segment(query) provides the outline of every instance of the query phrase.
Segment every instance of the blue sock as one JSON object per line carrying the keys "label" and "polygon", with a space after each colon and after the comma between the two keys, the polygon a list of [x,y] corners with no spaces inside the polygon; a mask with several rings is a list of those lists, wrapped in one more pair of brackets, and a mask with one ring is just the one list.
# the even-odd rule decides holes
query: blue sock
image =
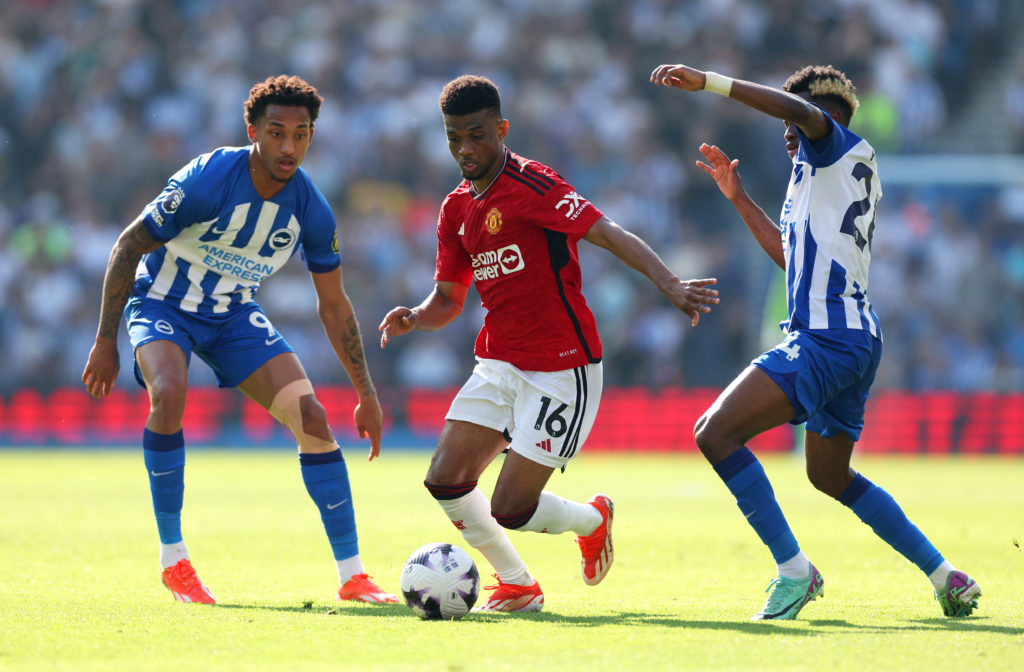
{"label": "blue sock", "polygon": [[181,530],[181,512],[183,503],[185,454],[183,434],[181,430],[173,434],[158,434],[145,428],[143,436],[144,462],[147,469],[154,512],[161,544],[179,543],[183,540]]}
{"label": "blue sock", "polygon": [[299,453],[302,477],[307,491],[320,511],[322,521],[336,560],[342,560],[358,555],[357,534],[350,486],[346,465],[339,449],[326,453]]}
{"label": "blue sock", "polygon": [[713,466],[730,491],[736,498],[739,508],[760,538],[768,547],[777,563],[782,563],[794,557],[800,550],[795,538],[791,531],[775,498],[773,490],[761,464],[748,448],[744,447]]}
{"label": "blue sock", "polygon": [[849,508],[882,539],[927,574],[931,574],[944,560],[943,556],[908,518],[890,494],[858,473],[837,500]]}

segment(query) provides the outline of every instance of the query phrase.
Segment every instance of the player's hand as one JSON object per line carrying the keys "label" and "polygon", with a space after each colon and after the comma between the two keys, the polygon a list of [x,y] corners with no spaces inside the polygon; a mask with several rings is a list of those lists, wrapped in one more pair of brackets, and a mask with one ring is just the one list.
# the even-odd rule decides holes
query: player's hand
{"label": "player's hand", "polygon": [[373,396],[360,397],[360,402],[356,405],[353,416],[354,423],[361,438],[369,438],[371,445],[368,461],[372,461],[380,452],[382,427],[383,423],[383,413],[377,397]]}
{"label": "player's hand", "polygon": [[650,77],[651,83],[678,88],[688,91],[699,91],[704,88],[706,80],[704,72],[682,64],[670,65],[663,64],[655,68]]}
{"label": "player's hand", "polygon": [[400,336],[409,333],[414,327],[416,320],[412,310],[408,308],[399,306],[393,309],[385,316],[378,328],[382,333],[380,344],[381,348],[385,348],[393,336]]}
{"label": "player's hand", "polygon": [[691,326],[697,326],[701,313],[710,313],[713,305],[717,305],[720,301],[717,290],[708,286],[717,283],[717,278],[685,280],[680,281],[666,293],[668,297],[679,310],[691,317]]}
{"label": "player's hand", "polygon": [[97,338],[91,350],[82,375],[82,381],[86,386],[89,393],[95,398],[109,395],[119,372],[120,364],[116,341],[106,338]]}
{"label": "player's hand", "polygon": [[724,196],[731,201],[744,192],[738,170],[739,159],[731,160],[719,147],[703,143],[698,150],[707,158],[708,164],[697,160],[696,165],[713,178]]}

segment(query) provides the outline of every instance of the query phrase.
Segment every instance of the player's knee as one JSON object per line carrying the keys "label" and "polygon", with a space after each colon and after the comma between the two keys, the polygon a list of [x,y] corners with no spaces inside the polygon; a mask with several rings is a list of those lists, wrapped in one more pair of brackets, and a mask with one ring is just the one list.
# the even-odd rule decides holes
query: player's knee
{"label": "player's knee", "polygon": [[473,481],[455,484],[443,484],[432,482],[429,479],[424,481],[424,485],[434,499],[440,501],[454,500],[469,494],[477,487],[477,481]]}
{"label": "player's knee", "polygon": [[507,529],[519,529],[526,525],[536,512],[538,506],[538,502],[534,502],[531,506],[521,510],[509,513],[504,512],[498,509],[492,504],[492,517],[503,527]]}
{"label": "player's knee", "polygon": [[325,409],[315,396],[311,395],[307,395],[299,398],[299,408],[301,420],[301,427],[304,433],[322,437],[332,437],[330,430]]}
{"label": "player's knee", "polygon": [[293,382],[283,387],[277,394],[268,409],[272,416],[289,428],[296,439],[301,453],[313,453],[328,452],[335,449],[337,445],[327,423],[326,412],[322,405],[316,400],[311,383],[305,378]]}
{"label": "player's knee", "polygon": [[833,498],[838,499],[846,487],[846,480],[843,476],[846,471],[840,472],[829,469],[820,465],[813,465],[808,463],[806,467],[806,473],[809,481],[815,489]]}
{"label": "player's knee", "polygon": [[724,435],[721,431],[720,424],[715,416],[710,412],[706,412],[699,418],[694,427],[694,439],[697,446],[707,459],[714,463],[720,460],[725,446]]}
{"label": "player's knee", "polygon": [[180,424],[185,409],[187,392],[187,382],[173,377],[160,377],[153,381],[147,381],[147,388],[150,404],[150,416],[160,424]]}

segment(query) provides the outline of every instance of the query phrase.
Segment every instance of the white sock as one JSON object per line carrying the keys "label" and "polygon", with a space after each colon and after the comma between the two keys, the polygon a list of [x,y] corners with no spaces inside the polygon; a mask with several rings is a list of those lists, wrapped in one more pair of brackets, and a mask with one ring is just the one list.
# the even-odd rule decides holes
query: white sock
{"label": "white sock", "polygon": [[461,532],[463,537],[468,544],[480,552],[496,571],[502,582],[519,585],[532,585],[535,580],[528,571],[525,564],[518,555],[504,530],[491,515],[489,501],[478,487],[461,497],[450,500],[437,500],[443,510]]}
{"label": "white sock", "polygon": [[949,574],[955,571],[955,567],[949,562],[944,560],[940,566],[928,575],[928,579],[931,583],[936,591],[940,591],[944,590]]}
{"label": "white sock", "polygon": [[800,580],[807,579],[810,574],[810,563],[808,559],[802,551],[798,551],[798,553],[790,559],[782,563],[777,563],[778,576],[786,578]]}
{"label": "white sock", "polygon": [[601,513],[593,506],[565,499],[548,491],[542,491],[536,511],[526,524],[517,529],[521,531],[541,532],[553,534],[560,534],[570,530],[580,536],[585,536],[593,532],[602,521]]}
{"label": "white sock", "polygon": [[342,560],[336,560],[339,583],[342,585],[355,575],[365,573],[364,567],[361,562],[359,554]]}
{"label": "white sock", "polygon": [[189,555],[185,543],[182,541],[171,544],[160,544],[160,562],[163,569],[173,566],[183,559],[188,559]]}

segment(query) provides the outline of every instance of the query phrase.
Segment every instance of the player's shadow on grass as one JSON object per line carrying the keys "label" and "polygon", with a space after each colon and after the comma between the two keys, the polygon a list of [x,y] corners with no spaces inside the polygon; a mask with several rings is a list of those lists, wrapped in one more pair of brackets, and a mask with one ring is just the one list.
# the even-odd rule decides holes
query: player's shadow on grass
{"label": "player's shadow on grass", "polygon": [[471,614],[472,621],[493,622],[512,618],[589,627],[597,627],[613,625],[641,626],[646,625],[673,628],[731,631],[757,635],[788,634],[797,636],[808,635],[819,636],[824,628],[862,632],[866,631],[889,632],[936,630],[983,632],[1013,635],[1024,635],[1024,628],[985,623],[985,617],[966,619],[935,618],[910,620],[898,624],[882,625],[854,623],[840,619],[818,619],[810,618],[784,622],[707,620],[693,619],[671,615],[624,611],[609,614],[591,615],[569,615],[547,612],[511,615],[497,614]]}
{"label": "player's shadow on grass", "polygon": [[[936,618],[914,619],[891,625],[859,624],[840,619],[818,619],[810,618],[780,623],[760,621],[735,621],[690,619],[679,616],[627,611],[588,615],[567,615],[549,611],[517,614],[471,613],[463,619],[468,623],[490,623],[507,622],[511,619],[571,625],[581,627],[599,627],[619,625],[634,626],[650,625],[659,627],[730,631],[756,635],[787,634],[796,636],[821,634],[822,627],[861,632],[867,631],[890,632],[932,630],[987,632],[1008,635],[1024,635],[1024,627],[1011,627],[987,623],[984,615],[963,619]],[[404,604],[356,604],[318,605],[312,602],[293,606],[217,603],[214,608],[299,613],[321,616],[384,617],[406,616],[412,621],[420,620]]]}
{"label": "player's shadow on grass", "polygon": [[308,603],[292,606],[249,604],[234,604],[218,602],[213,608],[228,609],[268,611],[332,616],[336,615],[365,617],[369,616],[392,617],[399,615],[407,615],[416,618],[405,604],[373,604],[351,603],[331,605],[319,605],[315,603]]}

